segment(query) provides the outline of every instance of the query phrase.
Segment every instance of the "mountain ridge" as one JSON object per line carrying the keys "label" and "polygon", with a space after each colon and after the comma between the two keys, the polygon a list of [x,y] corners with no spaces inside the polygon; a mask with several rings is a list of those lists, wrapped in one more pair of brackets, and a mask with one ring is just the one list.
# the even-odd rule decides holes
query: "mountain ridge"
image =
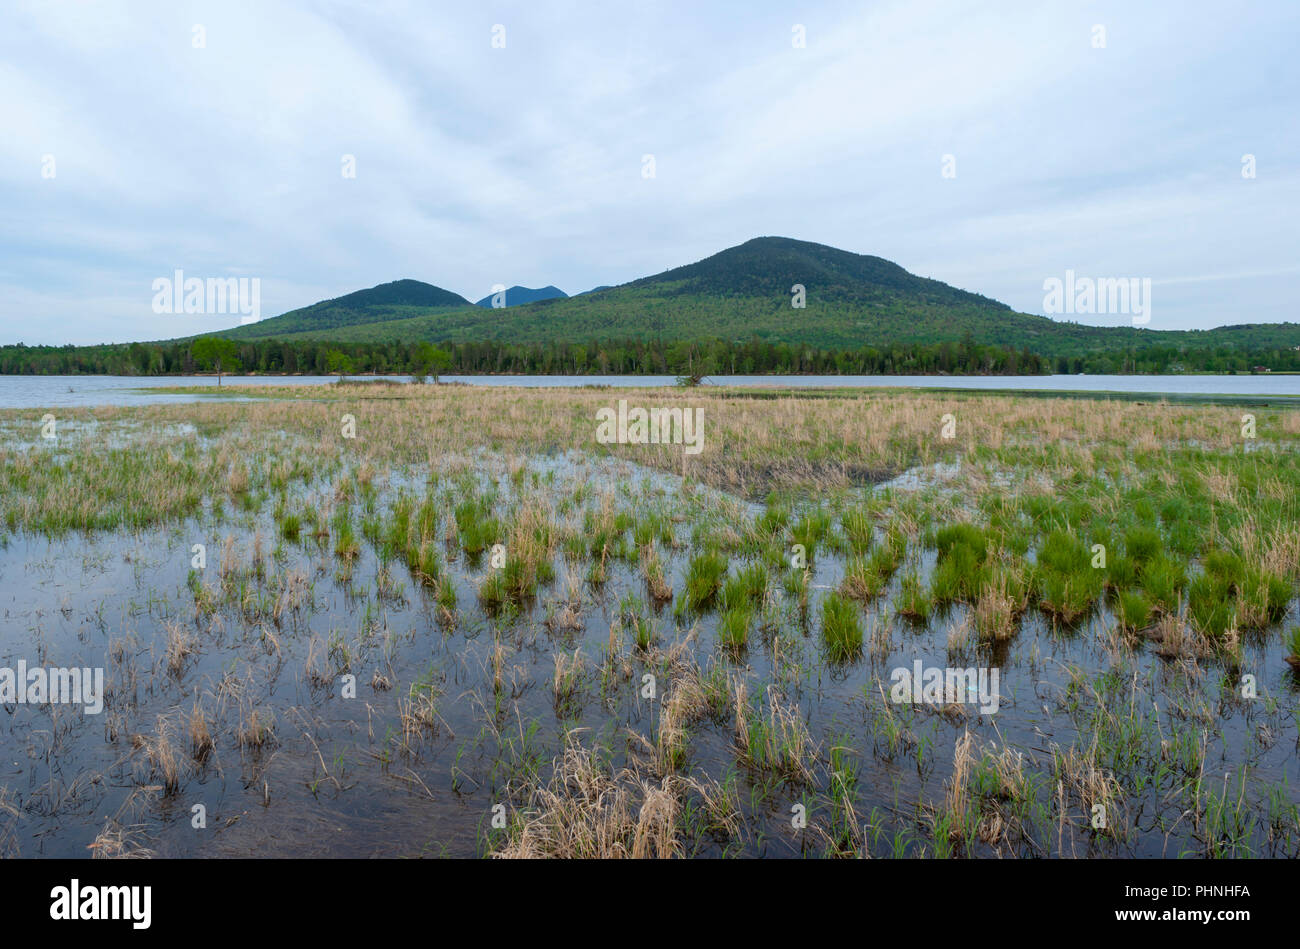
{"label": "mountain ridge", "polygon": [[769,236],[754,238],[694,262],[612,286],[492,308],[436,286],[408,278],[351,293],[216,334],[239,340],[265,339],[380,344],[497,342],[518,345],[625,340],[687,341],[717,339],[843,349],[972,341],[1052,356],[1170,346],[1300,346],[1300,328],[1292,324],[1234,324],[1209,330],[1162,330],[1126,325],[1106,327],[1059,321],[1046,316],[1017,312],[1003,302],[910,272],[892,261],[802,240]]}

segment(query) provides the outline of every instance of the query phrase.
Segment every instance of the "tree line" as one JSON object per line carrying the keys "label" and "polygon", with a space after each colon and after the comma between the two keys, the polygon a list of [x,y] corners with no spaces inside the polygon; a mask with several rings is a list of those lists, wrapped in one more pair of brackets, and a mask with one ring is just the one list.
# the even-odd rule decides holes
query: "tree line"
{"label": "tree line", "polygon": [[1023,348],[978,344],[968,335],[962,342],[900,343],[852,348],[825,348],[755,339],[740,341],[717,339],[698,341],[627,340],[517,344],[493,340],[477,342],[335,342],[313,339],[234,340],[217,336],[181,341],[60,347],[15,345],[0,346],[0,374],[160,376],[200,373],[403,374],[675,374],[963,374],[1128,373],[1300,371],[1300,351],[1285,348],[1250,350],[1222,347],[1155,346],[1044,357]]}

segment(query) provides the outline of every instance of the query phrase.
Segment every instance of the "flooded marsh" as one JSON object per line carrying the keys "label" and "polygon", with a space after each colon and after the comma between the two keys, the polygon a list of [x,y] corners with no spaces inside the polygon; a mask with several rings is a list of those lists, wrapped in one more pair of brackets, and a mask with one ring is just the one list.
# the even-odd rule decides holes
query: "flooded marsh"
{"label": "flooded marsh", "polygon": [[[1286,408],[860,390],[753,397],[728,389],[530,389],[371,384],[279,389],[271,400],[0,411],[0,667],[103,669],[102,711],[49,699],[0,701],[0,850],[22,856],[729,856],[939,857],[1294,856],[1300,851],[1300,615],[1300,412]],[[695,411],[702,447],[597,440],[598,413],[622,400]]]}

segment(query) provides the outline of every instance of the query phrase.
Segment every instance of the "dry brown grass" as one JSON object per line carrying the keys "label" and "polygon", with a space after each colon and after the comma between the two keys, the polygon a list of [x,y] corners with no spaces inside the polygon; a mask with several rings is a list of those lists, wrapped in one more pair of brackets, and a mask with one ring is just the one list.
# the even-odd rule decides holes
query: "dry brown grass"
{"label": "dry brown grass", "polygon": [[669,774],[657,782],[648,780],[629,768],[615,769],[580,744],[576,730],[568,734],[562,755],[556,759],[550,783],[528,789],[526,808],[515,813],[507,831],[507,841],[491,854],[501,858],[666,858],[686,856],[680,825],[687,794],[697,794],[716,827],[733,834],[739,830],[738,810],[734,800],[720,787]]}
{"label": "dry brown grass", "polygon": [[164,660],[168,674],[176,678],[181,678],[184,672],[185,663],[187,658],[197,650],[197,643],[194,637],[183,627],[179,624],[174,622],[167,622],[165,628],[166,642]]}
{"label": "dry brown grass", "polygon": [[651,543],[640,548],[640,563],[642,574],[646,582],[648,591],[653,600],[657,602],[666,602],[671,600],[673,596],[672,588],[665,578],[662,563],[656,547]]}
{"label": "dry brown grass", "polygon": [[962,612],[960,619],[953,619],[948,626],[946,636],[946,647],[949,654],[958,655],[963,654],[969,643],[972,623],[971,614]]}
{"label": "dry brown grass", "polygon": [[[1053,747],[1053,761],[1063,787],[1057,798],[1064,800],[1064,789],[1073,790],[1083,809],[1082,819],[1092,828],[1094,809],[1100,805],[1101,826],[1093,828],[1096,832],[1113,836],[1122,835],[1124,817],[1120,805],[1122,798],[1121,786],[1113,774],[1099,766],[1096,738],[1085,751],[1073,746],[1065,751]],[[1067,819],[1063,811],[1059,818],[1063,822]]]}
{"label": "dry brown grass", "polygon": [[441,693],[431,682],[410,687],[406,699],[398,698],[399,719],[402,726],[402,745],[408,753],[412,750],[414,743],[426,733],[438,734],[441,726],[447,725],[436,707]]}
{"label": "dry brown grass", "polygon": [[304,661],[304,672],[307,679],[314,687],[328,687],[333,681],[329,666],[328,647],[323,638],[315,634],[309,639],[306,657]]}
{"label": "dry brown grass", "polygon": [[242,748],[259,749],[274,739],[275,717],[273,712],[255,707],[246,709],[240,708],[240,719],[235,731],[236,742]]}
{"label": "dry brown grass", "polygon": [[1023,605],[1008,592],[1008,583],[1005,575],[999,574],[994,580],[982,588],[973,611],[975,627],[981,638],[988,640],[1003,641],[1011,638],[1015,632],[1017,618]]}
{"label": "dry brown grass", "polygon": [[188,725],[191,747],[191,756],[200,764],[204,763],[215,749],[215,741],[211,733],[208,721],[200,702],[196,700],[192,708],[188,721]]}
{"label": "dry brown grass", "polygon": [[943,806],[946,812],[954,818],[954,830],[961,828],[970,803],[968,786],[970,775],[976,759],[973,750],[975,740],[967,729],[956,743],[954,750],[954,759],[952,776],[949,780]]}
{"label": "dry brown grass", "polygon": [[1157,622],[1146,630],[1145,634],[1156,642],[1155,653],[1168,658],[1193,658],[1208,659],[1219,654],[1220,647],[1195,629],[1182,617],[1175,614],[1167,613],[1161,615]]}
{"label": "dry brown grass", "polygon": [[[1023,801],[1033,792],[1026,780],[1024,754],[1007,746],[998,751],[995,742],[981,748],[968,728],[957,741],[954,750],[953,771],[940,809],[930,817],[936,829],[946,825],[948,841],[963,841],[972,832],[978,840],[1000,852],[1000,845],[1013,838],[1025,839],[1025,826],[1014,802]],[[979,796],[972,794],[971,779],[978,769],[981,775]],[[1004,806],[1002,802],[1013,802],[1011,807]]]}
{"label": "dry brown grass", "polygon": [[696,669],[692,668],[688,674],[675,676],[668,694],[662,702],[659,726],[655,744],[657,769],[660,774],[669,774],[685,765],[689,735],[687,730],[689,726],[703,717],[708,709],[707,699]]}
{"label": "dry brown grass", "polygon": [[160,779],[165,793],[171,795],[179,792],[182,773],[181,756],[177,751],[174,740],[175,724],[171,716],[161,714],[157,716],[155,729],[152,735],[138,734],[132,736],[133,747],[144,750],[149,767],[149,774]]}
{"label": "dry brown grass", "polygon": [[675,828],[680,803],[672,788],[673,778],[667,777],[658,785],[643,780],[626,769],[615,773],[600,763],[594,755],[571,738],[558,761],[549,787],[533,789],[528,812],[518,818],[507,843],[492,855],[507,858],[634,858],[682,856],[682,849]]}
{"label": "dry brown grass", "polygon": [[553,701],[557,708],[571,703],[579,691],[585,670],[585,662],[579,649],[575,648],[572,655],[561,652],[556,653],[554,657],[555,669],[552,681]]}
{"label": "dry brown grass", "polygon": [[92,859],[150,859],[156,856],[155,851],[143,845],[141,828],[135,827],[124,827],[111,819],[87,847],[91,852]]}
{"label": "dry brown grass", "polygon": [[[983,452],[1059,445],[1062,465],[1087,465],[1099,445],[1115,446],[1122,455],[1190,444],[1212,453],[1241,450],[1240,409],[1228,406],[1142,404],[1110,399],[1047,399],[971,393],[859,390],[825,393],[793,390],[777,399],[748,389],[625,389],[616,394],[598,390],[404,386],[331,389],[277,386],[273,400],[259,387],[231,387],[231,393],[255,397],[244,405],[220,402],[62,410],[70,423],[97,422],[104,431],[127,430],[143,464],[123,468],[120,457],[97,451],[94,440],[67,439],[58,450],[75,456],[54,490],[40,453],[5,452],[0,458],[0,512],[19,526],[98,527],[120,522],[159,523],[195,513],[203,499],[268,489],[291,451],[297,465],[325,477],[348,463],[360,482],[396,465],[415,465],[461,456],[467,446],[489,445],[516,454],[572,449],[633,460],[667,472],[680,473],[684,456],[676,445],[598,445],[594,413],[619,398],[648,405],[701,408],[705,422],[703,452],[686,460],[691,479],[753,498],[783,486],[815,491],[879,480],[909,468]],[[1291,411],[1259,410],[1260,435],[1288,445],[1298,426]],[[344,410],[357,418],[357,438],[344,440],[337,422]],[[1208,487],[1224,498],[1237,486],[1210,471]],[[940,439],[941,417],[950,412],[957,418],[956,439]],[[198,438],[195,429],[213,439],[198,453],[178,450]],[[20,421],[18,411],[0,411],[0,423]],[[268,434],[289,434],[268,453]],[[149,422],[149,434],[138,432],[142,416]]]}
{"label": "dry brown grass", "polygon": [[576,632],[584,629],[585,623],[582,613],[582,580],[575,572],[567,575],[565,597],[556,604],[552,604],[553,608],[545,620],[545,624],[552,633]]}

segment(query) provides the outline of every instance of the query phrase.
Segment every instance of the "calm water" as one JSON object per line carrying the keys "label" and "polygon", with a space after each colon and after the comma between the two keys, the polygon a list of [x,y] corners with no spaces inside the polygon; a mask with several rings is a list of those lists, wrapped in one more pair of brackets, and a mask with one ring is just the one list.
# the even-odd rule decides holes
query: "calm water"
{"label": "calm water", "polygon": [[[727,386],[836,388],[859,386],[988,390],[1115,392],[1166,395],[1300,396],[1300,374],[1262,374],[1258,375],[1177,375],[1159,376],[1083,375],[1021,376],[712,376],[708,383]],[[84,376],[0,376],[0,408],[21,408],[186,402],[204,398],[236,398],[219,389],[213,376],[130,377]],[[674,385],[675,376],[443,376],[444,381],[491,386],[564,387],[599,385],[625,387]],[[335,376],[228,376],[225,383],[256,386],[317,385],[335,382]],[[177,386],[203,386],[211,389],[211,395],[171,394],[149,390]],[[409,376],[386,376],[380,378],[407,382]]]}

